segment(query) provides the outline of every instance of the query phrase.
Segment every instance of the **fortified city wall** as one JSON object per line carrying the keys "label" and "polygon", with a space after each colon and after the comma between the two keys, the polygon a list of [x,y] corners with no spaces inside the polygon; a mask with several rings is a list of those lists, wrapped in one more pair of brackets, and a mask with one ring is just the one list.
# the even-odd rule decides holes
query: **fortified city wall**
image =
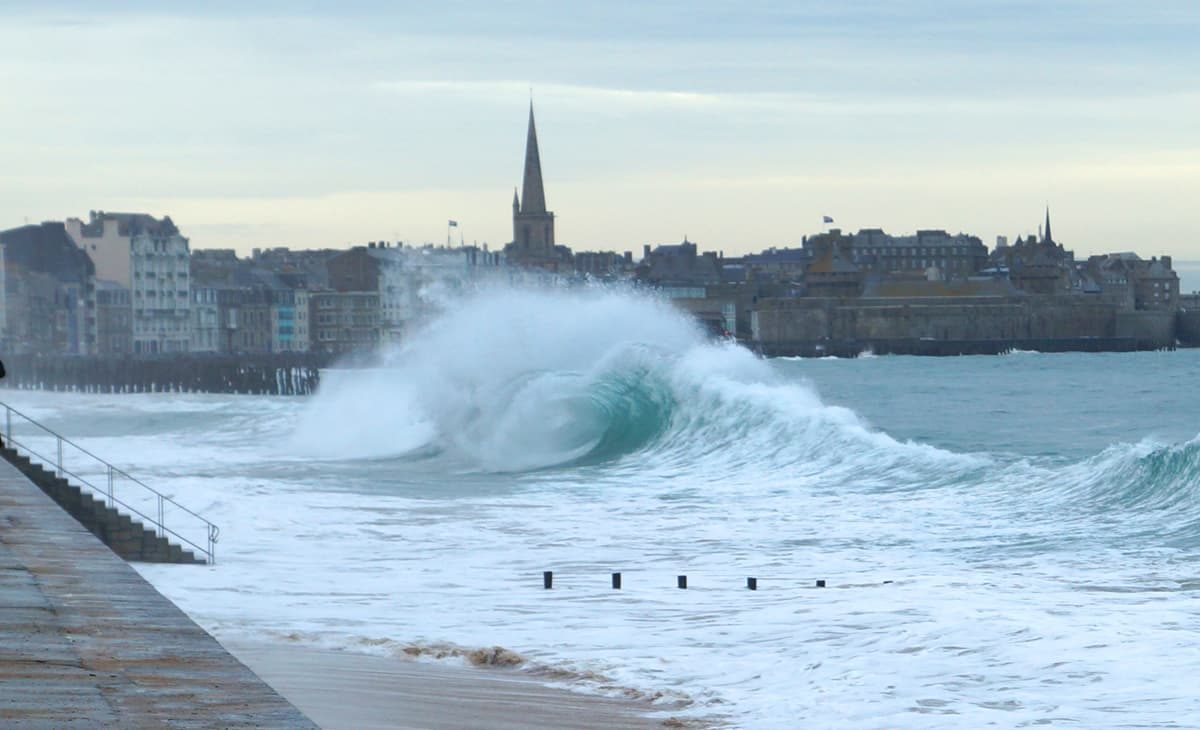
{"label": "fortified city wall", "polygon": [[1200,346],[1200,310],[1189,310],[1180,310],[1177,316],[1176,323],[1176,335],[1181,344],[1192,347]]}
{"label": "fortified city wall", "polygon": [[[1008,342],[1012,348],[1022,343],[1045,342],[1045,349],[1059,349],[1053,344],[1097,340],[1095,349],[1156,349],[1175,345],[1175,316],[1173,312],[1139,311],[1119,311],[1115,305],[1075,296],[1015,298],[989,297],[958,297],[951,301],[927,298],[893,299],[865,299],[809,298],[760,300],[752,316],[752,339],[763,351],[784,355],[793,344],[798,354],[804,354],[806,343],[919,343],[933,340],[945,342]],[[896,347],[883,348],[896,352]],[[1107,340],[1111,347],[1101,345]]]}

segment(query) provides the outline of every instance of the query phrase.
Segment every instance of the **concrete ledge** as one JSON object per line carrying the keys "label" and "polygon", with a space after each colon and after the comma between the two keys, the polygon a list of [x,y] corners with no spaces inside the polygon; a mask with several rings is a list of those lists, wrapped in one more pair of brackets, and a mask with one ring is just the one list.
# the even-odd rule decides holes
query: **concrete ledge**
{"label": "concrete ledge", "polygon": [[112,727],[245,728],[316,728],[312,722],[270,688],[9,463],[0,460],[0,726],[26,728]]}

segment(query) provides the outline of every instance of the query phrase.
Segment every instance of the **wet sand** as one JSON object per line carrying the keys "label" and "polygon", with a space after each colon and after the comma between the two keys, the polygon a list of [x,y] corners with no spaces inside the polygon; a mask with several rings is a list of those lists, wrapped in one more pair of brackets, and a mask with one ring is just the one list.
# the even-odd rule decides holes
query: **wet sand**
{"label": "wet sand", "polygon": [[226,647],[258,676],[325,730],[399,729],[404,730],[460,730],[480,727],[495,730],[521,730],[534,728],[639,730],[698,726],[673,720],[648,703],[598,697],[547,687],[515,670],[475,668],[274,644],[231,644]]}

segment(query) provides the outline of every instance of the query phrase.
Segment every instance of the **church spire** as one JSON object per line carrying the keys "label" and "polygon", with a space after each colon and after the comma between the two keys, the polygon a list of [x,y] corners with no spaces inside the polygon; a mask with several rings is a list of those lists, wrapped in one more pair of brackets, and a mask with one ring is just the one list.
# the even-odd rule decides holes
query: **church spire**
{"label": "church spire", "polygon": [[1053,243],[1051,232],[1050,216],[1048,206],[1046,208],[1046,216],[1044,228],[1044,242]]}
{"label": "church spire", "polygon": [[546,213],[546,207],[534,117],[533,106],[531,101],[530,106],[522,196],[521,213]]}

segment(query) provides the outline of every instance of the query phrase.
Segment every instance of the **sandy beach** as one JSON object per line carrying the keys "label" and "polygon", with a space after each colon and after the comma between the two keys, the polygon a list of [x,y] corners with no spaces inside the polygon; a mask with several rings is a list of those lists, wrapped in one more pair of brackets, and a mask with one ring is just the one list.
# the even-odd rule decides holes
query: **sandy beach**
{"label": "sandy beach", "polygon": [[545,686],[515,670],[464,667],[432,662],[398,659],[303,647],[268,644],[233,644],[226,647],[250,669],[325,730],[458,730],[484,728],[492,730],[524,730],[529,728],[639,730],[669,727],[701,727],[691,722],[675,720],[648,703],[593,696]]}

